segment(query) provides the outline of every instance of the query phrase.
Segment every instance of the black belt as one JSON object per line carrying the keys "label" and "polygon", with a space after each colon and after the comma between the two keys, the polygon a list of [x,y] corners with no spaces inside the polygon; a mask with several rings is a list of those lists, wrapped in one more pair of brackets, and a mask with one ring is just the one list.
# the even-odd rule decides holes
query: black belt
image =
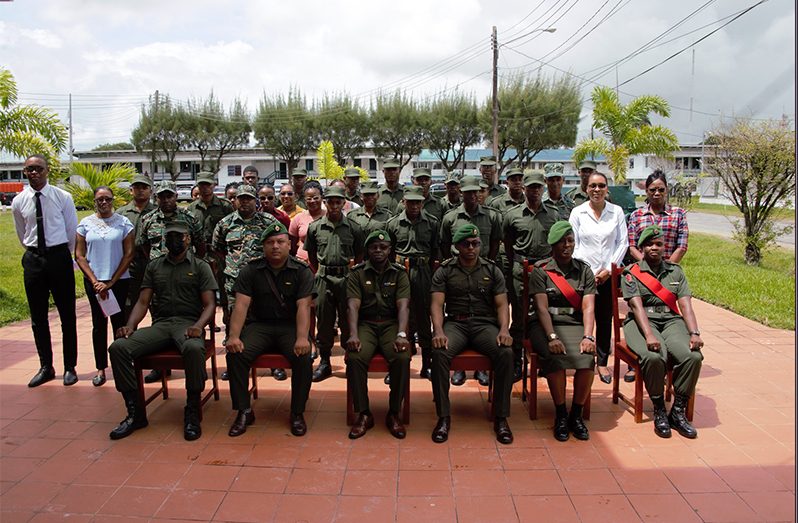
{"label": "black belt", "polygon": [[478,316],[480,315],[472,314],[450,314],[446,316],[447,321],[448,320],[461,321],[466,321]]}
{"label": "black belt", "polygon": [[397,260],[398,258],[400,264],[404,264],[407,260],[410,268],[421,266],[428,265],[431,257],[423,256],[411,256],[397,255]]}
{"label": "black belt", "polygon": [[[53,246],[49,247],[45,247],[43,250],[44,253],[52,251],[61,250],[59,249],[68,248],[68,243],[63,243]],[[37,247],[28,246],[27,249],[29,252],[39,253],[39,248]]]}
{"label": "black belt", "polygon": [[338,266],[332,266],[322,265],[320,266],[323,270],[325,275],[337,276],[346,275],[349,269],[348,265]]}

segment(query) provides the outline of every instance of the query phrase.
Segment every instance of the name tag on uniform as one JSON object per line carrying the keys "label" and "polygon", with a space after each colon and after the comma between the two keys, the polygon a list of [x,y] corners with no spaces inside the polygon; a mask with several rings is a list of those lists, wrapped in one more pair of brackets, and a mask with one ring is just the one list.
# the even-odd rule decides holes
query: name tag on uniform
{"label": "name tag on uniform", "polygon": [[489,281],[492,280],[488,277],[483,277],[483,281]]}
{"label": "name tag on uniform", "polygon": [[284,285],[288,286],[292,285],[292,282],[287,281],[283,283],[285,284]]}
{"label": "name tag on uniform", "polygon": [[368,280],[364,283],[367,285],[371,285],[373,283],[369,280]]}
{"label": "name tag on uniform", "polygon": [[678,281],[676,282],[671,282],[668,284],[673,285],[678,285],[681,283]]}

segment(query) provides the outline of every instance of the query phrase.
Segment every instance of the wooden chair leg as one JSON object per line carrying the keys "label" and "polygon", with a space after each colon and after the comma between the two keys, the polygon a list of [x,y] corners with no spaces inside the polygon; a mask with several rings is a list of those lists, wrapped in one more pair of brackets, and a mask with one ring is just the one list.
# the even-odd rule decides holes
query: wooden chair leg
{"label": "wooden chair leg", "polygon": [[406,379],[403,397],[402,416],[402,422],[405,424],[409,424],[410,416],[410,376],[408,371]]}
{"label": "wooden chair leg", "polygon": [[538,371],[536,357],[530,357],[529,374],[529,384],[528,407],[530,420],[534,420],[538,418],[537,411],[537,387]]}
{"label": "wooden chair leg", "polygon": [[251,390],[253,399],[258,399],[258,395],[257,370],[254,366],[251,369],[251,379],[252,383]]}
{"label": "wooden chair leg", "polygon": [[694,408],[695,400],[695,392],[691,396],[688,402],[686,413],[686,418],[687,416],[688,421],[693,421]]}
{"label": "wooden chair leg", "polygon": [[635,380],[634,410],[635,420],[636,423],[641,423],[643,414],[643,382],[642,378]]}
{"label": "wooden chair leg", "polygon": [[347,406],[346,417],[348,427],[354,424],[355,418],[353,400],[353,396],[348,377],[348,373],[347,371],[346,384],[346,388],[347,398],[346,402]]}
{"label": "wooden chair leg", "polygon": [[214,400],[219,402],[220,398],[220,393],[218,383],[218,370],[215,350],[214,348],[214,353],[211,358],[212,377],[212,381],[214,394]]}
{"label": "wooden chair leg", "polygon": [[163,398],[164,400],[168,399],[169,395],[168,385],[167,380],[167,371],[163,369],[161,371],[161,382],[163,394]]}
{"label": "wooden chair leg", "polygon": [[618,349],[617,347],[613,349],[615,353],[614,358],[613,378],[612,393],[612,404],[618,404],[619,400],[619,388],[621,359],[617,354]]}
{"label": "wooden chair leg", "polygon": [[588,395],[588,396],[583,407],[583,417],[586,421],[590,419],[591,407],[591,395]]}

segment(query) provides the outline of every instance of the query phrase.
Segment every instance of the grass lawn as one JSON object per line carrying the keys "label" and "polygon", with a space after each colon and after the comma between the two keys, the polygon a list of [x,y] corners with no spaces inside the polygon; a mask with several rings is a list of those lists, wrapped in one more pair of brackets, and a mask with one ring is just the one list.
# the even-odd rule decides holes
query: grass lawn
{"label": "grass lawn", "polygon": [[[728,204],[704,203],[697,201],[699,197],[694,197],[694,201],[690,208],[690,211],[725,216],[735,218],[742,218],[742,214],[734,205]],[[775,212],[776,219],[793,223],[795,222],[795,213],[794,209],[784,208],[777,208]],[[645,196],[636,196],[636,202],[641,203],[645,201]]]}
{"label": "grass lawn", "polygon": [[741,247],[733,241],[709,234],[691,233],[688,253],[681,263],[687,274],[693,295],[697,298],[719,306],[756,321],[772,327],[795,330],[795,251],[781,248],[766,252],[761,267],[749,267],[744,261]]}
{"label": "grass lawn", "polygon": [[[0,326],[20,320],[29,318],[29,310],[24,290],[23,271],[21,264],[22,255],[24,251],[17,238],[10,209],[7,208],[0,213],[0,242],[2,246],[2,256],[0,256]],[[76,293],[80,297],[85,295],[81,270],[76,269]],[[83,211],[78,213],[79,219],[87,215],[91,211]],[[51,307],[54,305],[51,298]]]}

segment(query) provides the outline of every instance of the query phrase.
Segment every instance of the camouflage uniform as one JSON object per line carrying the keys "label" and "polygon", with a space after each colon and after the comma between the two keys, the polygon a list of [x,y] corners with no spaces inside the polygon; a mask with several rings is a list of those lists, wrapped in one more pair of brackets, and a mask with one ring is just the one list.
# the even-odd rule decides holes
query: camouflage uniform
{"label": "camouflage uniform", "polygon": [[149,260],[153,260],[167,253],[165,242],[165,235],[164,230],[167,224],[172,221],[182,221],[187,224],[195,254],[204,251],[204,238],[201,224],[193,214],[187,210],[178,207],[171,216],[166,217],[160,209],[156,209],[141,218],[141,225],[136,238],[136,247],[142,247],[149,246]]}

